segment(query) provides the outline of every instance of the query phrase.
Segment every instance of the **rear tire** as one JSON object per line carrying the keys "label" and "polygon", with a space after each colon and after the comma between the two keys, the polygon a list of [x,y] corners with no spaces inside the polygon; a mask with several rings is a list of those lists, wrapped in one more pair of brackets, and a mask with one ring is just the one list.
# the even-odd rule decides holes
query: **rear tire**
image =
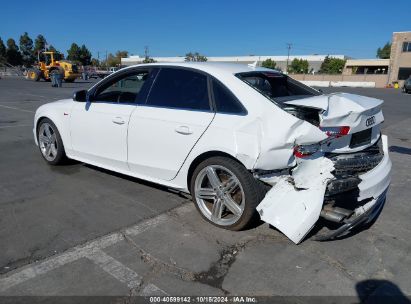
{"label": "rear tire", "polygon": [[40,70],[36,69],[29,69],[27,73],[27,79],[28,79],[32,81],[39,81],[41,76],[41,74]]}
{"label": "rear tire", "polygon": [[47,118],[43,118],[39,123],[37,129],[37,136],[39,149],[44,160],[50,165],[60,165],[66,162],[67,160],[63,143],[61,137],[57,128],[53,122]]}
{"label": "rear tire", "polygon": [[261,202],[267,191],[265,186],[253,177],[251,173],[241,164],[235,160],[227,157],[216,156],[208,159],[200,163],[194,170],[190,183],[190,190],[194,202],[197,209],[205,220],[218,227],[230,230],[241,230],[249,226],[258,218],[258,214],[256,210],[257,205]]}

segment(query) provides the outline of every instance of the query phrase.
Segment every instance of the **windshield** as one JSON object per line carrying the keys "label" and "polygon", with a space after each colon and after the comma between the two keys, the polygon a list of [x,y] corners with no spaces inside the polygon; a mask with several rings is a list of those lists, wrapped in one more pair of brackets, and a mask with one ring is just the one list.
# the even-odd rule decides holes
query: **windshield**
{"label": "windshield", "polygon": [[249,72],[236,74],[236,76],[267,97],[272,101],[280,103],[287,101],[321,95],[321,93],[301,83],[296,81],[285,75],[278,72],[255,71],[257,72]]}

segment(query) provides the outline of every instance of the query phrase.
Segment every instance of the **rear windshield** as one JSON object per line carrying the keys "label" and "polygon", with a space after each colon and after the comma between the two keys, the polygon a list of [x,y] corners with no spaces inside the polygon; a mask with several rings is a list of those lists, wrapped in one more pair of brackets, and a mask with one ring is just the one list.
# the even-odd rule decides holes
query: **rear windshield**
{"label": "rear windshield", "polygon": [[255,72],[248,72],[235,74],[237,77],[273,101],[278,103],[320,95],[321,93],[301,83],[296,81],[285,75],[277,72],[265,72],[257,71]]}

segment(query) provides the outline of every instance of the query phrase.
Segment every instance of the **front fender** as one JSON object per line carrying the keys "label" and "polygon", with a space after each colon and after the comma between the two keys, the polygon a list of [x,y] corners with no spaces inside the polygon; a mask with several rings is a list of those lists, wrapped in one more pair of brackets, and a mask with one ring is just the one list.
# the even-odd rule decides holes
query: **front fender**
{"label": "front fender", "polygon": [[71,145],[70,128],[70,121],[71,109],[74,104],[72,100],[64,100],[41,105],[37,110],[34,117],[34,121],[33,134],[36,145],[38,145],[37,135],[37,131],[38,125],[41,119],[46,118],[50,119],[56,126],[59,132],[65,148],[66,152],[72,149]]}

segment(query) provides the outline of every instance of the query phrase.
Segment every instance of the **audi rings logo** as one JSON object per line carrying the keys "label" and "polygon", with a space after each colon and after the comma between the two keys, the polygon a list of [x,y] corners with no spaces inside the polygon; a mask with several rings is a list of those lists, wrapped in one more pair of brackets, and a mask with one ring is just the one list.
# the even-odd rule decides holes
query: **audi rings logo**
{"label": "audi rings logo", "polygon": [[372,117],[367,118],[366,122],[366,126],[368,127],[374,124],[375,124],[375,116],[370,116]]}

